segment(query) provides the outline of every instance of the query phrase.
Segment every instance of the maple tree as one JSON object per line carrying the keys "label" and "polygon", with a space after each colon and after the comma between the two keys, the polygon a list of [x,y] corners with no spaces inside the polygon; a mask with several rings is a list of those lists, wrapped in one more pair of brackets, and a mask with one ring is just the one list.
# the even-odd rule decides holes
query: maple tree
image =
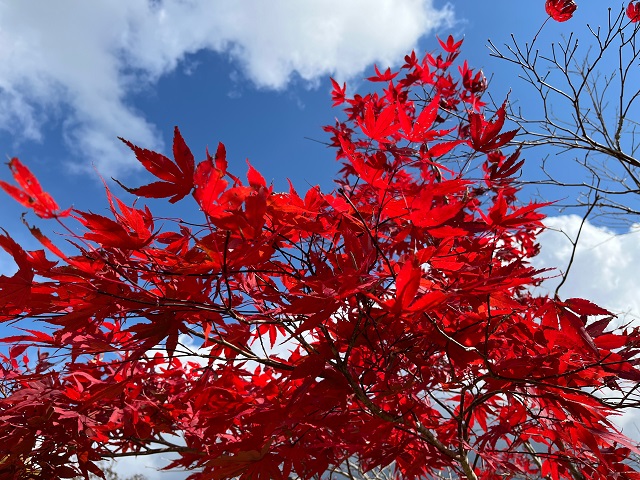
{"label": "maple tree", "polygon": [[347,96],[346,85],[333,81],[333,105],[344,105],[345,119],[325,128],[342,164],[335,192],[325,193],[315,186],[302,195],[293,188],[279,193],[249,164],[245,180],[230,171],[223,143],[198,163],[176,127],[172,159],[123,140],[157,181],[127,191],[139,197],[194,203],[201,215],[200,223],[155,217],[147,206],[126,203],[106,188],[110,216],[60,207],[17,158],[8,163],[17,186],[1,180],[0,187],[42,219],[53,221],[65,232],[60,243],[31,224],[28,229],[44,248],[27,252],[4,231],[0,236],[0,247],[15,259],[16,274],[0,277],[0,320],[19,331],[0,340],[8,347],[0,357],[0,478],[69,478],[101,474],[100,459],[171,452],[177,456],[166,468],[192,470],[191,479],[261,479],[314,478],[355,458],[364,472],[393,464],[398,476],[409,479],[453,475],[469,479],[530,478],[640,478],[627,460],[637,447],[614,428],[610,419],[621,409],[636,405],[640,330],[618,326],[614,315],[587,300],[534,295],[531,290],[545,276],[530,265],[542,225],[541,203],[519,204],[516,179],[524,160],[512,143],[517,131],[505,129],[506,105],[489,115],[481,98],[488,85],[481,72],[456,63],[462,42],[447,38],[440,54],[408,55],[399,71],[376,71],[368,80],[383,87],[369,94]]}

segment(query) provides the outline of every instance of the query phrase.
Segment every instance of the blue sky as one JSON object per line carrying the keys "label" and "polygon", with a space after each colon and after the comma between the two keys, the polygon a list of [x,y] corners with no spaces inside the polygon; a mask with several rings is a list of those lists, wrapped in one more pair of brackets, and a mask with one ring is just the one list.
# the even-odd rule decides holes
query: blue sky
{"label": "blue sky", "polygon": [[[80,208],[99,208],[101,196],[94,194],[99,183],[96,171],[107,177],[115,176],[129,185],[143,181],[144,175],[130,152],[115,138],[120,135],[143,147],[168,151],[174,124],[178,125],[194,153],[202,155],[207,144],[213,149],[219,140],[226,144],[233,167],[242,172],[246,157],[279,187],[290,177],[300,188],[317,183],[329,188],[336,168],[332,152],[309,139],[326,140],[321,128],[341,112],[330,108],[328,75],[346,80],[357,89],[375,61],[382,66],[400,63],[407,52],[432,50],[436,47],[435,34],[466,37],[462,56],[492,79],[490,92],[499,103],[512,90],[511,99],[527,107],[515,69],[488,56],[487,38],[502,45],[514,31],[522,40],[529,40],[546,18],[542,0],[525,2],[493,1],[488,9],[485,2],[461,0],[449,4],[441,1],[409,0],[397,1],[307,2],[303,8],[290,1],[275,2],[275,8],[265,9],[259,0],[247,2],[149,1],[135,0],[124,6],[102,2],[81,5],[76,2],[6,2],[0,5],[0,40],[5,46],[0,56],[0,146],[7,156],[18,156],[29,165],[62,205],[73,204]],[[552,38],[604,10],[581,5],[573,25],[549,23],[544,30]],[[0,217],[3,226],[20,211],[3,207]]]}
{"label": "blue sky", "polygon": [[[506,64],[488,58],[487,37],[502,44],[511,31],[505,28],[517,21],[519,37],[529,39],[546,17],[541,2],[493,1],[490,10],[480,2],[460,1],[449,4],[419,0],[389,1],[308,2],[306,7],[291,8],[296,2],[276,1],[277,8],[260,12],[261,1],[239,2],[155,2],[155,7],[144,0],[137,0],[125,8],[100,2],[78,8],[77,2],[40,3],[36,10],[31,2],[8,2],[0,6],[1,40],[7,47],[0,58],[0,144],[6,155],[21,157],[44,181],[60,203],[86,208],[95,199],[96,169],[105,176],[115,176],[130,184],[143,178],[132,156],[115,137],[122,136],[144,147],[167,151],[174,125],[178,125],[194,151],[203,155],[205,146],[225,142],[234,165],[242,171],[246,157],[278,185],[288,176],[297,183],[320,183],[329,187],[335,168],[332,153],[306,137],[322,140],[327,138],[320,128],[340,113],[330,107],[328,76],[346,79],[357,88],[374,61],[382,66],[401,63],[404,55],[414,49],[420,52],[435,49],[435,33],[466,38],[463,54],[473,66],[483,67],[488,76],[494,74],[491,92],[499,100],[516,84],[513,72],[505,73]],[[222,28],[223,23],[236,21],[239,26]],[[63,5],[75,5],[73,16]],[[0,220],[16,212],[2,211]]]}
{"label": "blue sky", "polygon": [[[0,2],[0,150],[7,157],[17,156],[30,167],[62,207],[72,206],[101,213],[107,207],[97,172],[132,186],[145,183],[146,174],[116,137],[120,135],[143,147],[169,152],[173,127],[178,125],[196,157],[203,157],[206,146],[213,150],[219,141],[225,142],[232,171],[244,175],[247,157],[278,188],[286,189],[286,177],[301,191],[316,183],[329,190],[337,168],[333,152],[314,140],[327,140],[321,128],[341,113],[331,109],[329,75],[348,82],[352,89],[360,89],[374,62],[380,66],[397,65],[413,48],[419,53],[436,49],[435,35],[465,38],[461,57],[491,78],[490,93],[499,104],[506,96],[533,114],[538,108],[514,67],[490,57],[487,44],[490,37],[497,46],[509,41],[512,33],[523,42],[530,40],[546,19],[543,0],[442,1],[432,0],[274,0],[270,2],[222,0],[130,0],[126,2],[59,0],[55,2],[27,0]],[[609,230],[590,225],[574,271],[563,295],[588,297],[620,312],[640,313],[634,282],[640,250],[633,234],[616,237]],[[623,2],[582,0],[573,20],[565,24],[548,23],[539,41],[543,45],[575,30],[584,31],[584,24],[605,24],[607,6],[617,9]],[[5,196],[0,198],[0,225],[26,246],[35,246],[19,219],[24,209]],[[551,231],[543,235],[540,266],[562,266],[569,256],[565,236]],[[565,215],[550,220],[550,226],[571,233],[577,229],[577,218]],[[546,153],[528,150],[526,175],[538,175],[537,163]],[[190,212],[163,209],[160,203],[152,209],[158,215],[184,216]],[[13,268],[8,257],[0,251],[0,271],[9,272]],[[567,194],[559,191],[544,191],[550,200]],[[157,474],[147,469],[149,479]],[[572,175],[571,166],[562,173]],[[7,168],[0,177],[9,178]]]}

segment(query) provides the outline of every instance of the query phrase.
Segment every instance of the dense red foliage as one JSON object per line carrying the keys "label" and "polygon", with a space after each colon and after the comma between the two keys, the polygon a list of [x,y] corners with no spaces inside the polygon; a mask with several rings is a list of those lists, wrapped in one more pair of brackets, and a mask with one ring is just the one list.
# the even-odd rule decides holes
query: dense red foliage
{"label": "dense red foliage", "polygon": [[200,224],[156,218],[147,207],[130,206],[107,191],[111,216],[76,210],[62,213],[18,159],[10,163],[18,187],[2,182],[2,188],[41,218],[51,218],[67,228],[67,238],[59,245],[34,227],[30,229],[44,249],[26,252],[4,232],[0,244],[19,266],[14,276],[0,276],[0,320],[23,330],[1,341],[8,346],[0,367],[0,478],[66,478],[100,471],[94,462],[116,455],[173,451],[179,456],[169,467],[195,469],[192,479],[286,479],[293,472],[305,479],[353,457],[367,468],[394,463],[400,477],[410,479],[447,470],[462,478],[501,479],[523,474],[559,480],[578,472],[589,479],[640,478],[625,462],[633,446],[609,423],[614,410],[597,396],[604,388],[620,390],[640,380],[636,359],[640,337],[636,329],[614,329],[612,314],[586,300],[534,296],[530,289],[540,277],[528,262],[537,252],[536,237],[542,226],[538,204],[518,204],[515,180],[522,165],[518,150],[505,153],[516,132],[504,131],[505,107],[492,116],[485,114],[481,97],[487,86],[484,76],[464,63],[455,74],[453,65],[461,44],[449,37],[441,55],[407,56],[400,71],[378,71],[370,80],[385,87],[376,93],[348,96],[345,86],[334,82],[333,104],[345,106],[346,120],[326,128],[343,166],[336,191],[276,192],[251,165],[245,182],[230,172],[224,146],[197,162],[176,128],[172,159],[125,142],[157,181],[128,191],[142,197],[167,198],[170,203],[192,201],[203,217]]}

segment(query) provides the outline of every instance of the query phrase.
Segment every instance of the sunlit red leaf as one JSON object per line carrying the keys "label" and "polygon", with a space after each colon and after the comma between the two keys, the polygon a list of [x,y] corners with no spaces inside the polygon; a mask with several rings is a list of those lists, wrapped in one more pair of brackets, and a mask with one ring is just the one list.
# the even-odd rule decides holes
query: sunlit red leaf
{"label": "sunlit red leaf", "polygon": [[[217,215],[217,208],[216,204],[219,198],[227,188],[228,182],[223,179],[225,172],[216,166],[219,164],[226,166],[226,161],[222,155],[219,160],[216,160],[216,165],[211,158],[198,164],[194,178],[195,188],[193,195],[197,202],[206,213],[213,215]],[[218,152],[225,151],[222,145],[218,147]]]}
{"label": "sunlit red leaf", "polygon": [[396,117],[395,108],[392,104],[383,109],[380,113],[376,115],[373,108],[369,106],[365,109],[364,120],[359,120],[359,124],[364,134],[373,140],[380,142],[386,142],[388,137],[398,131],[400,125],[395,120]]}
{"label": "sunlit red leaf", "polygon": [[106,247],[111,247],[127,249],[137,249],[142,247],[147,244],[150,239],[148,235],[140,235],[140,232],[130,232],[121,224],[106,217],[88,212],[79,212],[83,222],[87,231],[83,238],[97,242]]}
{"label": "sunlit red leaf", "polygon": [[545,7],[547,13],[550,17],[559,22],[564,22],[572,18],[573,15],[577,8],[574,0],[546,0]]}
{"label": "sunlit red leaf", "polygon": [[247,178],[250,185],[255,188],[266,187],[266,182],[263,176],[248,162],[249,169],[247,174]]}
{"label": "sunlit red leaf", "polygon": [[390,68],[387,68],[384,73],[381,73],[377,66],[378,65],[374,65],[375,73],[376,71],[376,76],[368,77],[367,80],[374,82],[386,82],[390,81],[398,75],[398,73],[392,73]]}
{"label": "sunlit red leaf", "polygon": [[34,273],[32,269],[26,252],[5,232],[0,235],[0,247],[12,256],[18,267],[18,271],[10,277],[4,275],[0,275],[0,304],[3,304],[5,308],[13,308],[17,309],[16,314],[25,310],[31,297]]}
{"label": "sunlit red leaf", "polygon": [[611,316],[614,314],[609,311],[599,306],[588,300],[580,298],[572,298],[566,299],[563,303],[573,311],[580,315],[585,315],[589,316],[596,315],[604,315]]}
{"label": "sunlit red leaf", "polygon": [[457,52],[460,48],[462,44],[464,39],[460,40],[456,42],[452,35],[449,35],[446,42],[442,41],[439,37],[438,40],[444,51],[448,53],[452,53]]}
{"label": "sunlit red leaf", "polygon": [[488,152],[500,148],[508,143],[515,137],[517,130],[508,131],[503,133],[500,133],[504,124],[506,116],[506,101],[497,111],[494,120],[485,120],[484,115],[480,113],[469,112],[469,125],[470,145],[476,150],[480,152]]}
{"label": "sunlit red leaf", "polygon": [[19,188],[0,180],[0,187],[13,198],[21,204],[33,210],[39,217],[44,218],[67,217],[70,213],[71,209],[60,211],[57,204],[50,195],[43,190],[38,181],[28,168],[27,168],[16,158],[12,158],[9,163],[9,167],[12,172],[14,180],[18,183]]}
{"label": "sunlit red leaf", "polygon": [[403,136],[411,142],[415,142],[420,143],[431,140],[439,134],[431,130],[438,114],[440,102],[440,96],[435,96],[429,104],[424,107],[413,124],[400,105],[398,109],[398,116],[401,127],[404,132]]}
{"label": "sunlit red leaf", "polygon": [[193,156],[183,139],[177,126],[174,133],[174,143],[173,147],[175,163],[163,155],[153,151],[141,148],[122,138],[119,139],[128,146],[135,154],[138,161],[151,173],[163,181],[157,182],[135,188],[128,188],[118,182],[127,192],[140,196],[150,198],[163,198],[170,197],[169,202],[174,203],[180,200],[190,193],[194,185],[194,161]]}
{"label": "sunlit red leaf", "polygon": [[626,12],[627,17],[629,18],[631,22],[636,23],[640,21],[640,2],[636,1],[630,1],[627,7]]}
{"label": "sunlit red leaf", "polygon": [[334,107],[342,104],[345,102],[346,88],[346,83],[343,83],[342,88],[337,81],[331,78],[333,88],[332,93],[333,105]]}

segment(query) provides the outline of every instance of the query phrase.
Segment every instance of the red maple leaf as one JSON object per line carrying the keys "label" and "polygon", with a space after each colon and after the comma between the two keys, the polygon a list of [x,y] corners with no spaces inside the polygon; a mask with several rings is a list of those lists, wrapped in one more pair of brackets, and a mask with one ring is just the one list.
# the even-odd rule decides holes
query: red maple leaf
{"label": "red maple leaf", "polygon": [[456,42],[451,34],[447,39],[446,43],[444,42],[438,37],[439,42],[444,51],[448,53],[453,53],[458,51],[463,43],[464,39]]}
{"label": "red maple leaf", "polygon": [[376,76],[368,77],[367,80],[374,82],[389,82],[399,74],[397,73],[392,73],[390,68],[387,68],[384,73],[380,72],[377,65],[374,65],[374,69],[376,73]]}
{"label": "red maple leaf", "polygon": [[550,17],[559,22],[564,22],[572,18],[573,15],[577,8],[577,6],[573,0],[546,0],[545,7],[547,13]]}
{"label": "red maple leaf", "polygon": [[339,83],[332,78],[330,78],[333,88],[332,93],[333,105],[334,107],[340,105],[345,102],[346,83],[343,83],[342,88]]}
{"label": "red maple leaf", "polygon": [[136,188],[128,188],[118,182],[127,192],[140,196],[150,198],[163,198],[170,197],[169,202],[174,203],[180,200],[190,193],[194,185],[194,175],[195,171],[194,158],[180,133],[179,128],[175,127],[174,134],[173,151],[175,163],[165,156],[156,152],[141,148],[122,138],[119,139],[133,150],[138,161],[151,173],[162,180]]}
{"label": "red maple leaf", "polygon": [[386,107],[376,115],[372,106],[368,105],[366,106],[363,119],[358,119],[358,122],[364,134],[371,139],[380,142],[386,142],[389,136],[397,132],[400,128],[400,124],[396,122],[396,111],[395,106],[391,105]]}
{"label": "red maple leaf", "polygon": [[400,125],[404,133],[402,135],[411,142],[420,143],[431,140],[439,134],[431,130],[439,111],[440,101],[440,97],[436,95],[429,104],[424,107],[413,124],[402,107],[398,106],[398,117]]}
{"label": "red maple leaf", "polygon": [[16,158],[12,158],[8,165],[12,172],[14,180],[18,183],[19,188],[0,180],[0,187],[7,193],[21,204],[33,210],[40,218],[48,218],[65,217],[69,215],[72,209],[70,208],[64,211],[60,211],[58,205],[48,193],[44,191],[36,178],[27,167],[26,167]]}
{"label": "red maple leaf", "polygon": [[499,148],[505,145],[513,139],[517,133],[517,130],[508,131],[503,133],[500,133],[504,124],[506,116],[506,101],[495,113],[495,120],[486,121],[482,113],[469,112],[469,132],[470,140],[469,144],[477,151],[486,153]]}
{"label": "red maple leaf", "polygon": [[631,22],[636,23],[640,21],[640,1],[630,1],[627,7],[626,12],[627,17],[629,18]]}

